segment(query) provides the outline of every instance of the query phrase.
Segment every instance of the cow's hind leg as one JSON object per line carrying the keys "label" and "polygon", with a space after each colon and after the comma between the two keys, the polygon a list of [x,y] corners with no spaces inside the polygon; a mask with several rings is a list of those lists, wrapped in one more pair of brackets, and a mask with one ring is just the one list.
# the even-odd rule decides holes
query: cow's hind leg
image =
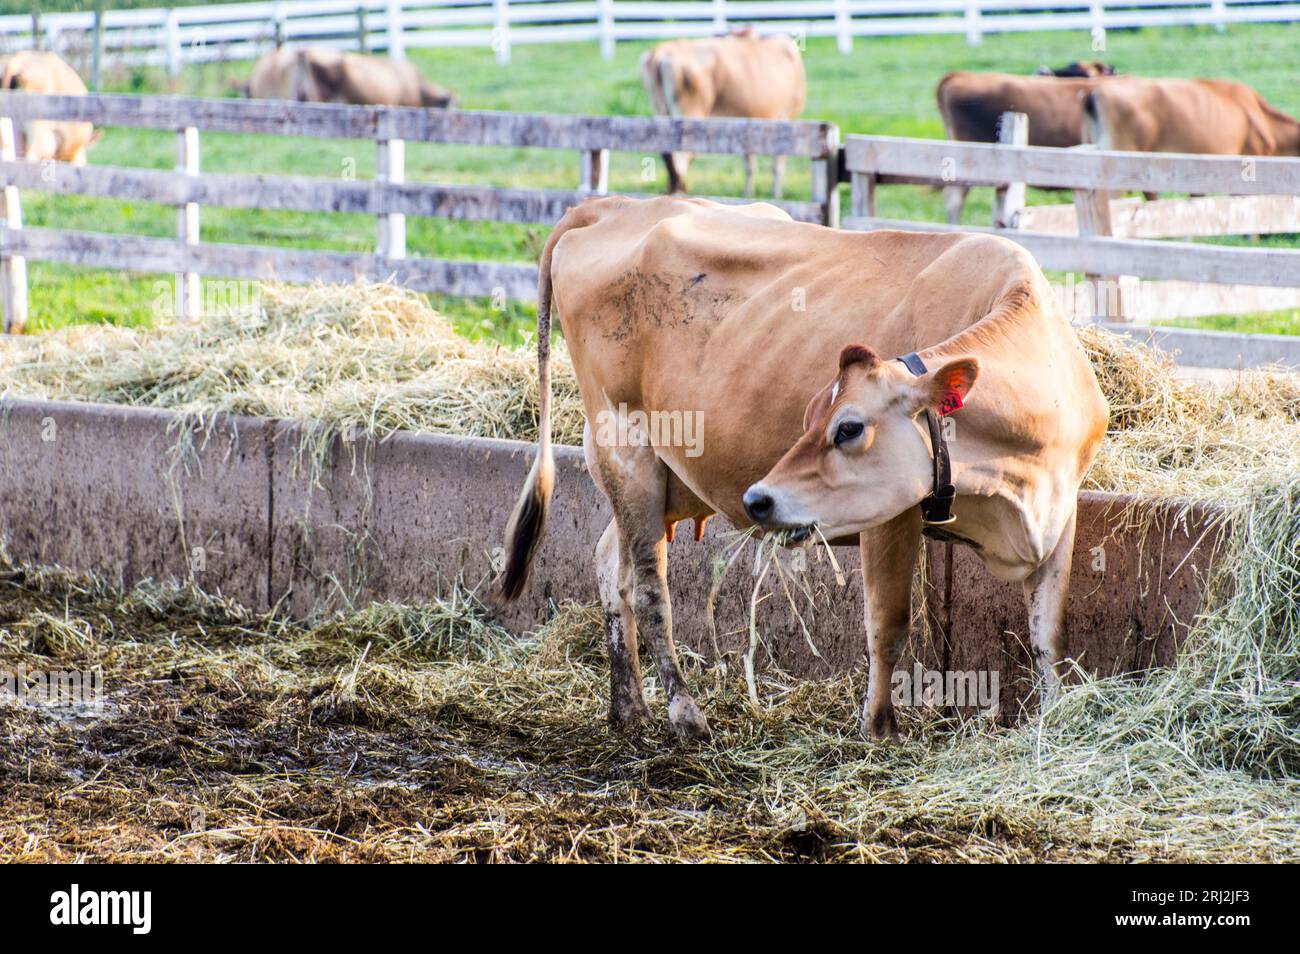
{"label": "cow's hind leg", "polygon": [[774,198],[779,199],[782,197],[784,175],[786,166],[786,157],[783,155],[775,155],[772,160],[773,178],[773,189],[772,194]]}
{"label": "cow's hind leg", "polygon": [[708,738],[708,724],[689,690],[679,665],[672,636],[671,606],[667,578],[667,538],[665,528],[668,469],[649,446],[596,449],[601,485],[613,508],[620,538],[621,560],[632,568],[632,604],[636,633],[651,648],[667,705],[672,732],[682,738]]}
{"label": "cow's hind leg", "polygon": [[912,508],[882,526],[863,532],[860,537],[869,664],[869,683],[860,726],[862,734],[876,740],[894,738],[899,734],[891,693],[894,670],[910,630],[912,584],[921,538],[921,520],[918,508]]}
{"label": "cow's hind leg", "polygon": [[1036,666],[1042,682],[1041,708],[1045,710],[1053,704],[1058,695],[1067,646],[1065,616],[1076,526],[1076,515],[1071,515],[1051,555],[1025,579],[1024,588],[1029,617],[1029,635]]}
{"label": "cow's hind leg", "polygon": [[650,714],[644,698],[642,679],[638,655],[636,622],[629,602],[633,593],[633,574],[631,565],[622,558],[617,523],[611,520],[597,545],[595,560],[600,597],[604,609],[606,642],[609,660],[611,689],[610,722],[615,728],[629,729],[649,719]]}
{"label": "cow's hind leg", "polygon": [[969,190],[967,186],[945,186],[944,193],[947,217],[950,224],[960,224],[962,214]]}

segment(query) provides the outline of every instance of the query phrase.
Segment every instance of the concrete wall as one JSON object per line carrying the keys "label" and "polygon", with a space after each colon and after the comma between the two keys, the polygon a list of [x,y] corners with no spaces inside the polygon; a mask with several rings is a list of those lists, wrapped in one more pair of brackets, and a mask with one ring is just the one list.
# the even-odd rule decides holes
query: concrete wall
{"label": "concrete wall", "polygon": [[[78,404],[18,401],[0,410],[0,532],[13,558],[98,573],[127,586],[145,578],[187,579],[260,610],[277,607],[298,616],[381,598],[417,602],[444,591],[456,579],[472,586],[484,583],[535,448],[522,443],[400,433],[382,441],[337,439],[318,471],[302,453],[302,424],[222,417],[203,430],[184,430],[171,412]],[[1214,539],[1202,539],[1203,516],[1184,526],[1150,507],[1111,495],[1084,493],[1068,614],[1072,649],[1094,672],[1124,672],[1168,661],[1199,607],[1202,576],[1214,552]],[[1025,610],[1020,587],[997,583],[968,549],[931,541],[926,554],[927,625],[917,625],[904,665],[919,659],[928,669],[1000,670],[1005,712],[1013,710],[1029,689]],[[759,607],[764,659],[800,675],[824,676],[860,665],[865,646],[857,548],[836,549],[848,582],[841,588],[822,551],[805,552],[806,571],[798,574],[818,596],[816,611],[803,613],[820,655],[814,655],[780,590]],[[517,629],[544,619],[553,601],[597,599],[590,554],[609,517],[609,507],[588,478],[578,449],[559,448],[557,489],[548,535],[537,560],[528,596],[503,619]],[[728,550],[730,528],[716,519],[698,544],[684,523],[671,549],[670,574],[678,642],[712,657],[714,641],[704,610],[717,557]],[[757,545],[751,543],[728,575],[716,602],[719,646],[725,654],[745,647]],[[798,556],[786,552],[783,564],[793,569]]]}

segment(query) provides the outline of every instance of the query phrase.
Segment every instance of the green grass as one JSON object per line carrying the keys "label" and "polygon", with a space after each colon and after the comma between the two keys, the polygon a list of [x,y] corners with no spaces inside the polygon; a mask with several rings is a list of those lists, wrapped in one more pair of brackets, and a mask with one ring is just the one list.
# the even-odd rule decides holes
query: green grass
{"label": "green grass", "polygon": [[[1106,51],[1095,54],[1086,32],[988,36],[980,47],[968,47],[962,36],[859,39],[851,56],[839,55],[832,40],[809,40],[805,56],[810,81],[806,116],[837,122],[842,132],[940,137],[942,129],[934,103],[934,85],[945,71],[961,68],[1028,72],[1038,65],[1101,56],[1124,69],[1149,75],[1204,75],[1230,77],[1250,83],[1282,109],[1300,114],[1300,95],[1290,63],[1300,39],[1300,25],[1236,26],[1221,35],[1210,29],[1188,28],[1110,32]],[[646,44],[620,44],[613,62],[602,61],[594,44],[517,46],[509,66],[499,66],[488,49],[416,50],[410,56],[433,79],[457,89],[463,108],[606,114],[649,114],[636,63]],[[148,322],[158,276],[125,276],[32,263],[32,328],[36,330],[85,321]],[[577,156],[569,151],[469,148],[408,144],[409,180],[570,189],[577,181]],[[375,149],[371,143],[203,134],[202,165],[208,171],[372,176]],[[370,217],[203,208],[202,233],[204,241],[366,251],[374,246],[374,222]],[[509,261],[534,261],[547,227],[409,219],[407,244],[412,255]],[[175,210],[154,204],[23,193],[27,224],[159,236],[174,235]],[[153,70],[110,68],[105,73],[105,91],[225,96],[248,74],[249,62],[195,66],[173,79]],[[92,164],[170,168],[174,163],[174,136],[169,132],[111,128],[90,154]],[[488,303],[446,300],[440,304],[463,330],[516,340],[530,318],[527,305],[494,312]],[[942,197],[936,190],[903,186],[880,189],[878,209],[883,216],[942,220]],[[615,152],[609,181],[614,190],[660,191],[665,175],[657,157]],[[738,196],[743,179],[739,159],[701,156],[691,171],[694,192]],[[991,189],[976,189],[966,209],[965,222],[984,225],[990,219]],[[792,160],[786,196],[804,199],[810,190],[808,163]],[[1268,327],[1296,330],[1293,316],[1246,316]],[[1029,202],[1061,202],[1061,194],[1030,191]],[[759,192],[769,186],[767,163],[760,163]],[[1295,245],[1295,236],[1273,237],[1268,244]]]}

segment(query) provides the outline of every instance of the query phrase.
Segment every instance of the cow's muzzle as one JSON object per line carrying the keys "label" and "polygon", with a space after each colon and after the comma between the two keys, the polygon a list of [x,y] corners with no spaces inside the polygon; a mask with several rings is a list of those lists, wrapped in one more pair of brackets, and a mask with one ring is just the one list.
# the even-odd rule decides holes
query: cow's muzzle
{"label": "cow's muzzle", "polygon": [[778,506],[774,495],[760,484],[755,484],[748,489],[742,499],[745,510],[750,519],[763,530],[772,532],[784,546],[794,546],[804,542],[813,534],[814,526],[810,523],[791,523],[780,519]]}

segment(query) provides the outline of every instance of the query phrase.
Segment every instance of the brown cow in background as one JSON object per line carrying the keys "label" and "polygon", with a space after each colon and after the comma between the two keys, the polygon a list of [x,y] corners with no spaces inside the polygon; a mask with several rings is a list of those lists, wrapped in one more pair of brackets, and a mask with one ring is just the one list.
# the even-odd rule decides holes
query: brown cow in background
{"label": "brown cow in background", "polygon": [[[642,80],[656,115],[680,117],[737,117],[793,120],[802,113],[806,99],[806,77],[801,55],[796,44],[787,35],[762,37],[747,28],[721,37],[662,42],[641,57]],[[686,191],[686,175],[692,158],[690,153],[665,153],[670,193]],[[773,196],[780,198],[785,164],[784,156],[773,156]],[[752,196],[755,171],[754,155],[745,155],[745,196]]]}
{"label": "brown cow in background", "polygon": [[[75,70],[56,55],[50,52],[26,50],[17,53],[5,63],[0,86],[4,89],[46,94],[87,95],[87,87]],[[19,137],[18,150],[20,157],[29,161],[58,160],[80,165],[86,164],[86,149],[99,138],[91,123],[39,120],[24,123],[18,133]]]}
{"label": "brown cow in background", "polygon": [[[1099,86],[1115,82],[1115,78],[1104,76],[1073,78],[1037,75],[1029,76],[992,73],[951,72],[943,77],[937,87],[936,95],[947,138],[960,141],[997,142],[1000,116],[1006,112],[1022,112],[1028,116],[1029,145],[1065,148],[1083,143],[1083,98]],[[959,222],[969,188],[965,186],[947,186],[945,190],[948,220],[955,224]]]}
{"label": "brown cow in background", "polygon": [[1300,156],[1300,122],[1272,106],[1254,89],[1239,82],[1208,79],[1147,79],[1126,76],[1093,89],[1084,99],[1085,138],[1103,149],[1131,151],[1270,156]]}
{"label": "brown cow in background", "polygon": [[295,50],[281,48],[265,54],[254,66],[246,91],[250,98],[291,100],[309,102],[444,108],[454,105],[454,92],[429,81],[409,62],[346,52],[324,47],[309,47]]}

